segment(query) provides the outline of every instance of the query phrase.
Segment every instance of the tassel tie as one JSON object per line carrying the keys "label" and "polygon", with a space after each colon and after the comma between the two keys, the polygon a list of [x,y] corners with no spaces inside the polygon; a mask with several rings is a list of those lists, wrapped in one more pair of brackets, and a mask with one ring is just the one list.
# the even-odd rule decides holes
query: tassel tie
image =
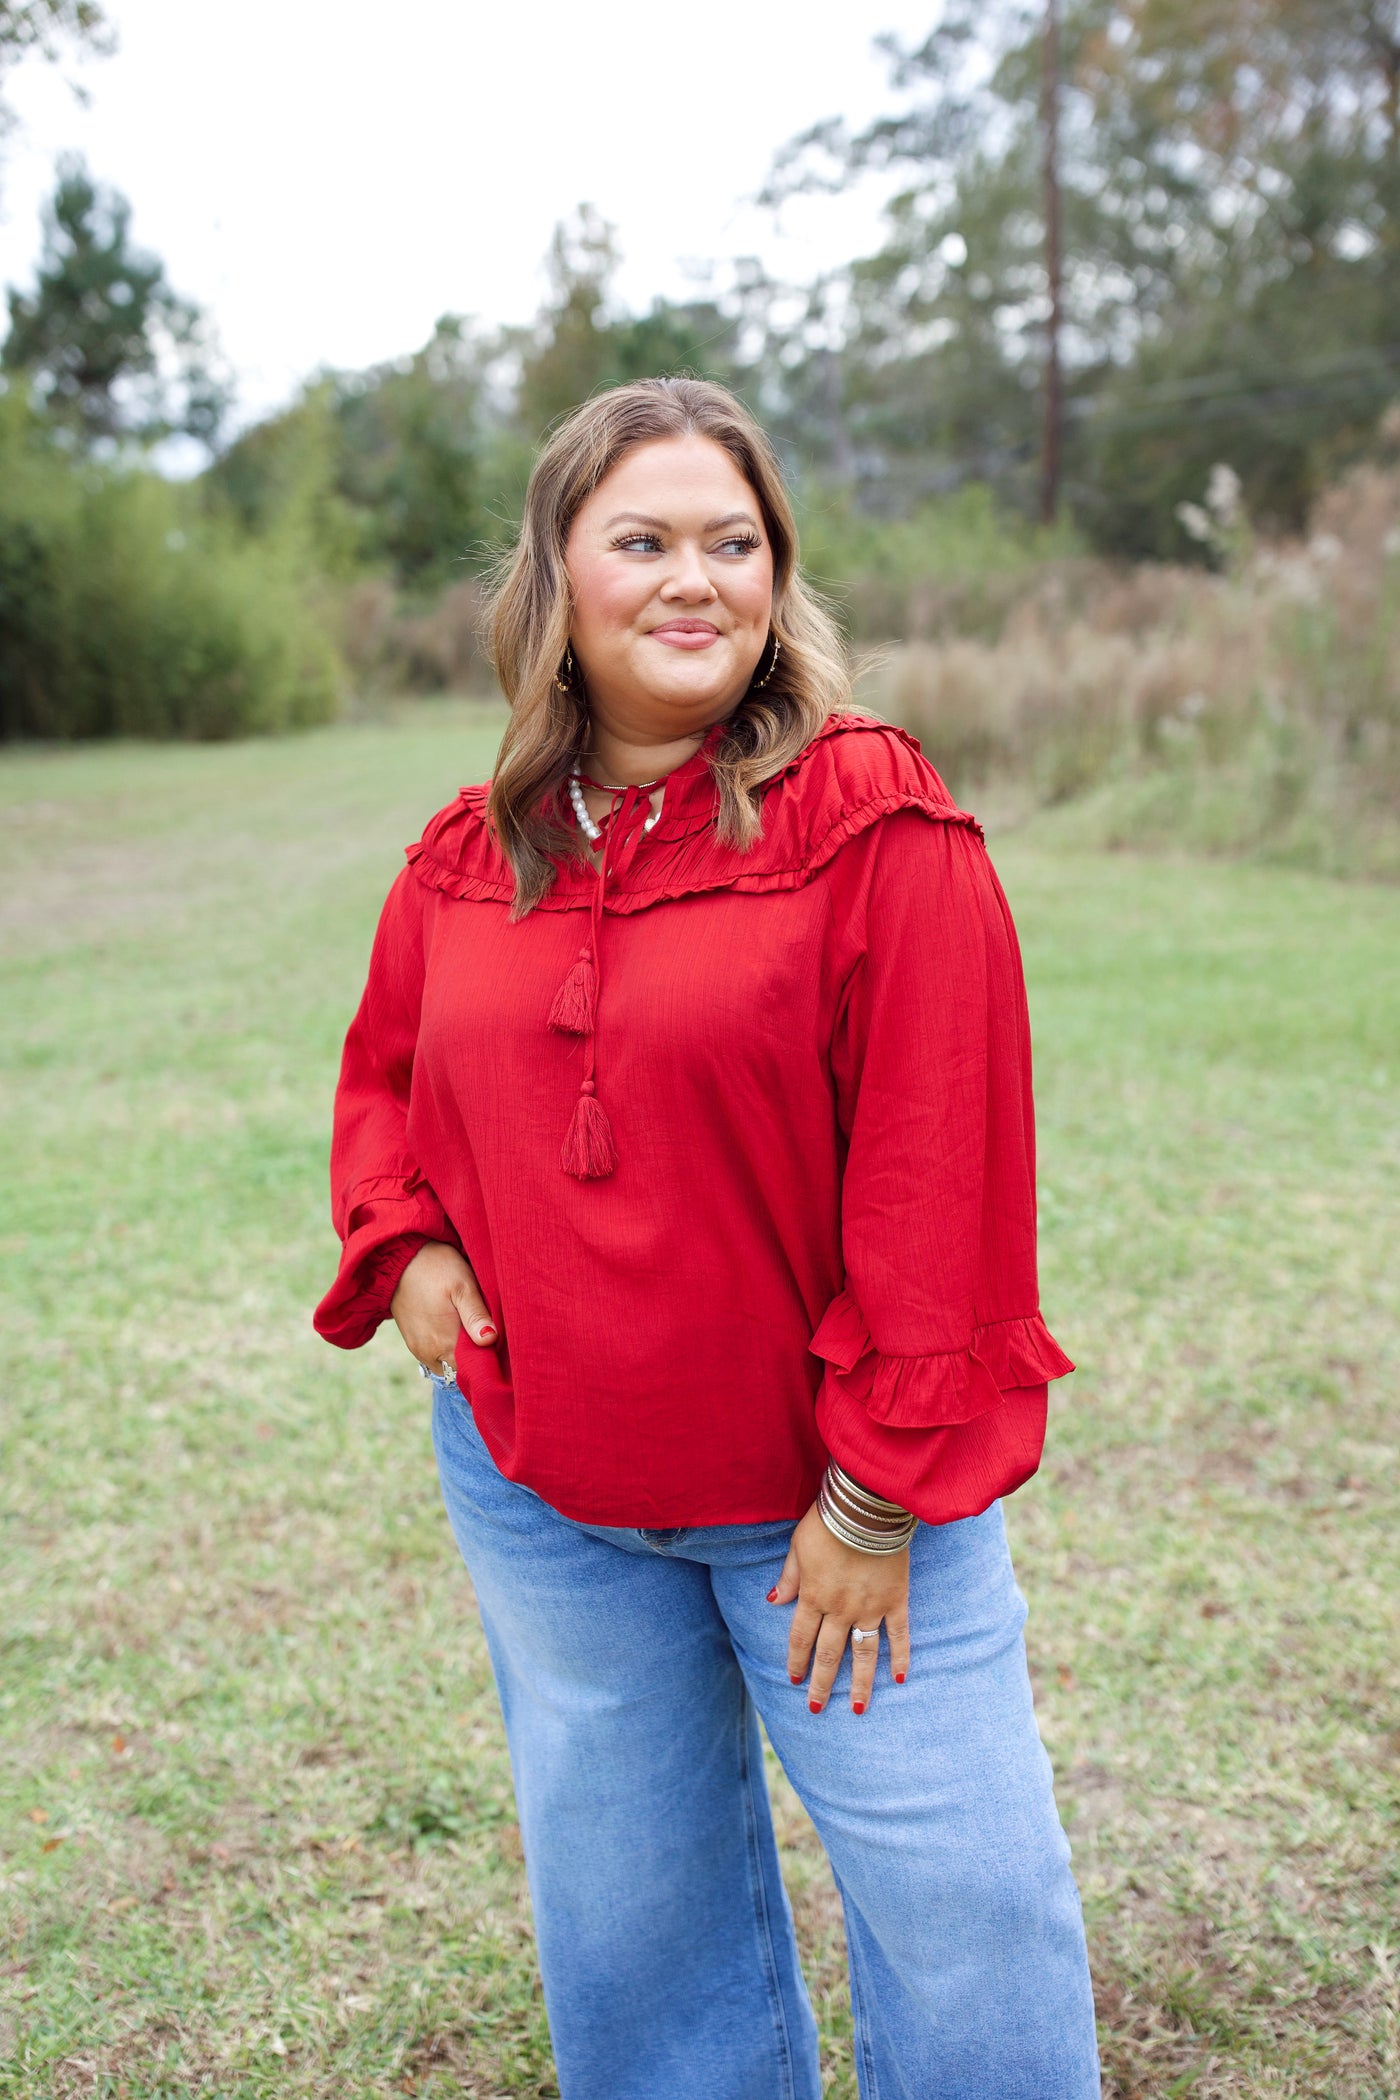
{"label": "tassel tie", "polygon": [[582,1180],[604,1178],[614,1172],[616,1152],[610,1121],[596,1093],[596,1030],[601,977],[601,935],[606,884],[624,872],[633,859],[649,813],[649,789],[630,786],[622,792],[603,821],[603,835],[597,883],[591,901],[589,938],[556,995],[548,1017],[551,1028],[584,1038],[584,1062],[579,1094],[561,1154],[562,1170]]}

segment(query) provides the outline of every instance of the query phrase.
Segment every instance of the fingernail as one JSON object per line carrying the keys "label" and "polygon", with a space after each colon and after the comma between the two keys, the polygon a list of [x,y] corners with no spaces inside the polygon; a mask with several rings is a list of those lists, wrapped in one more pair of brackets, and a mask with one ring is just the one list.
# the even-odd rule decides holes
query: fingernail
{"label": "fingernail", "polygon": [[767,1601],[772,1602],[776,1601],[778,1596],[778,1590],[775,1585],[767,1594]]}
{"label": "fingernail", "polygon": [[894,1676],[894,1681],[898,1684],[903,1684],[905,1681],[905,1673],[901,1672],[896,1672]]}
{"label": "fingernail", "polygon": [[865,1703],[862,1701],[852,1701],[852,1711],[857,1715],[863,1714],[865,1710]]}
{"label": "fingernail", "polygon": [[819,1714],[822,1710],[822,1703],[814,1700],[809,1700],[809,1711],[813,1714]]}
{"label": "fingernail", "polygon": [[799,1675],[794,1675],[790,1673],[790,1682],[795,1685],[800,1685],[804,1679]]}
{"label": "fingernail", "polygon": [[481,1342],[486,1343],[493,1342],[496,1338],[497,1330],[489,1324],[483,1324],[478,1331],[478,1337]]}

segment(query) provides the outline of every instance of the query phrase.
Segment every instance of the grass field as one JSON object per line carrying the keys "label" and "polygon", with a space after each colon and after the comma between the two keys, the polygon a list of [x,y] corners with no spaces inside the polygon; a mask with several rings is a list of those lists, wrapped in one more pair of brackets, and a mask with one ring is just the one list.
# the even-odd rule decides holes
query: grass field
{"label": "grass field", "polygon": [[[323,1174],[334,1064],[398,849],[462,779],[482,777],[494,736],[489,718],[434,705],[385,723],[244,746],[17,752],[0,759],[0,939],[3,943],[3,1472],[0,1478],[0,2093],[6,2096],[553,2095],[502,1736],[471,1600],[436,1497],[424,1387],[391,1332],[354,1357],[319,1344],[307,1316],[333,1265]],[[1046,1469],[1010,1506],[1042,1716],[1087,1903],[1111,2096],[1400,2095],[1398,1299],[1400,893],[1245,867],[1054,853],[1030,833],[996,847],[1026,947],[1037,1036],[1047,1311],[1081,1371],[1058,1389]],[[854,2096],[837,1909],[805,1821],[777,1779],[781,1829],[835,2096]]]}

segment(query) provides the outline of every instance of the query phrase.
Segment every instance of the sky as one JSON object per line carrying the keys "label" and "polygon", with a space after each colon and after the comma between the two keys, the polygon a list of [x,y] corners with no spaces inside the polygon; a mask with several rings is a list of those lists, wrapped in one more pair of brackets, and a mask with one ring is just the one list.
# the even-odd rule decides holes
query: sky
{"label": "sky", "polygon": [[163,256],[173,285],[210,311],[238,379],[240,420],[280,404],[317,367],[359,367],[418,347],[441,312],[467,312],[490,324],[530,319],[544,294],[543,260],[553,225],[586,199],[614,223],[624,260],[617,291],[630,306],[694,291],[693,269],[756,253],[777,274],[799,281],[877,244],[882,188],[788,203],[778,219],[752,201],[780,144],[813,121],[838,113],[857,125],[891,104],[887,62],[872,47],[880,30],[921,37],[939,0],[748,0],[744,7],[640,9],[591,0],[396,0],[391,8],[361,0],[106,0],[120,42],[116,57],[53,68],[30,61],[9,76],[7,98],[19,119],[0,164],[0,285],[30,283],[56,154],[74,149],[131,200],[135,239]]}

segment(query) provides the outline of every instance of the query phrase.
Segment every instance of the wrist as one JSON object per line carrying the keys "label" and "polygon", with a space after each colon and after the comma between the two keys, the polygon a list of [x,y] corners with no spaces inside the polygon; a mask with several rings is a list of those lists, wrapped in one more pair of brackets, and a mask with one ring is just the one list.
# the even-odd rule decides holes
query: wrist
{"label": "wrist", "polygon": [[394,1302],[404,1275],[422,1249],[430,1243],[425,1235],[408,1233],[381,1244],[371,1259],[372,1291],[379,1305],[381,1318],[386,1313],[392,1317]]}
{"label": "wrist", "polygon": [[918,1518],[900,1506],[861,1486],[832,1458],[819,1488],[816,1507],[823,1523],[836,1539],[860,1552],[877,1555],[895,1554],[907,1548],[918,1525]]}

